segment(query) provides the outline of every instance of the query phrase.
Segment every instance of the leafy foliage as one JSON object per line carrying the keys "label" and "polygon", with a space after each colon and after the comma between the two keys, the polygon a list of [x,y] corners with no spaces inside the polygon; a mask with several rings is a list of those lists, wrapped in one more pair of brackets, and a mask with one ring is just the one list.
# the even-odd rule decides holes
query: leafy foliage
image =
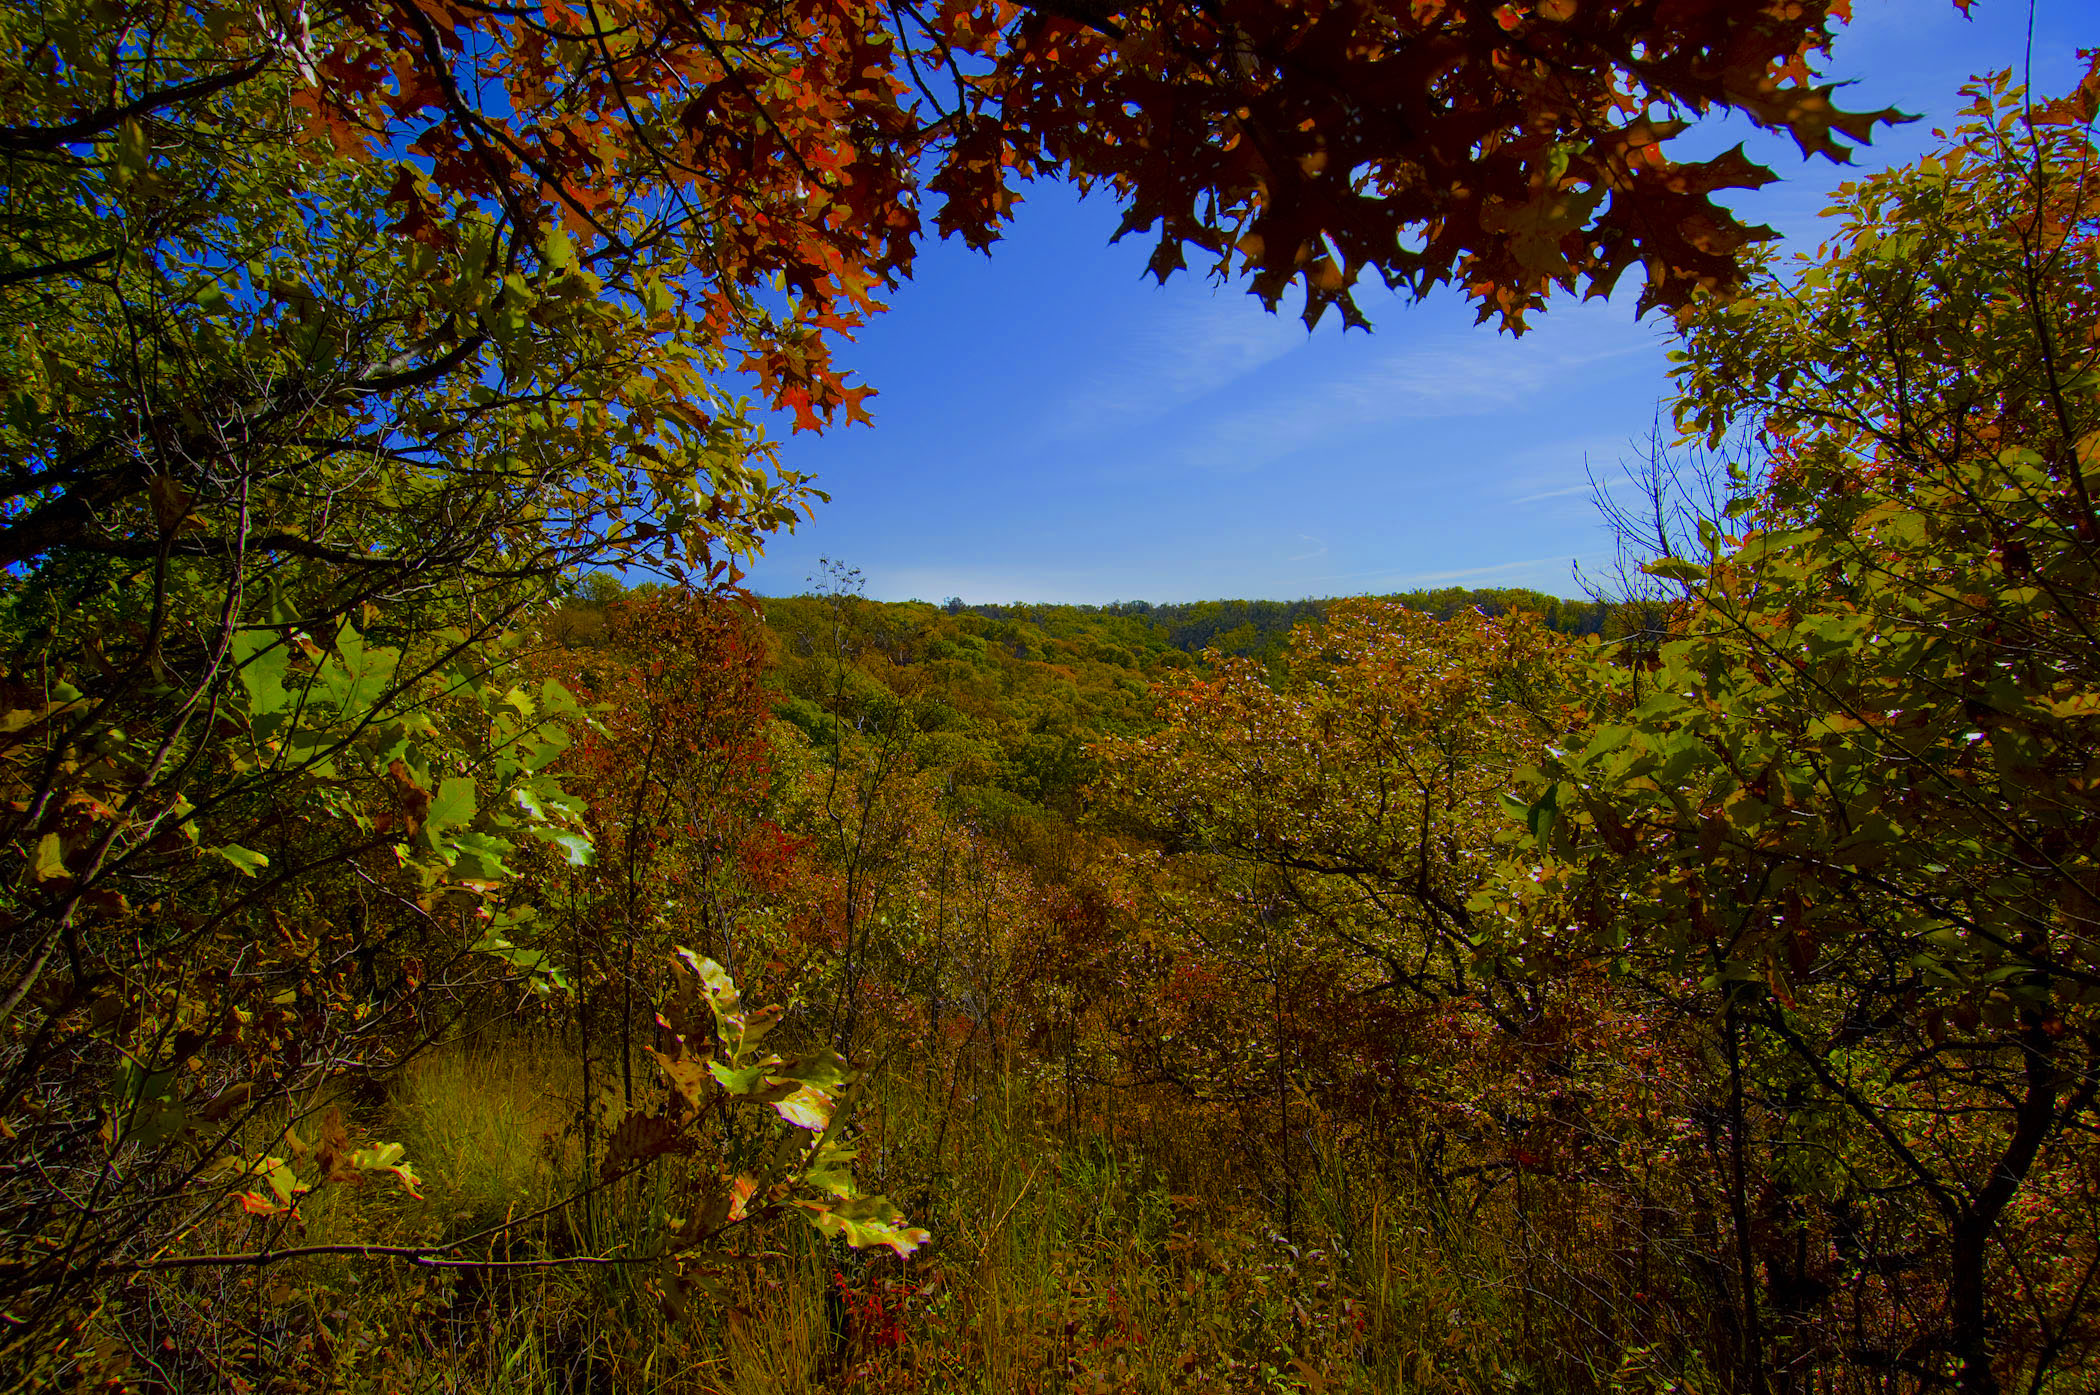
{"label": "leafy foliage", "polygon": [[[2100,419],[2093,366],[2095,76],[2069,98],[2032,107],[2002,79],[1978,90],[1955,140],[1925,162],[1848,188],[1832,243],[1734,305],[1708,307],[1693,321],[1684,358],[1684,420],[1713,434],[1747,416],[1763,434],[1772,464],[1754,489],[1747,477],[1701,557],[1653,563],[1684,595],[1678,632],[1640,692],[1602,705],[1593,734],[1544,764],[1518,869],[1494,900],[1515,927],[1498,952],[1535,969],[1600,958],[1723,1019],[1739,1171],[1753,1151],[1768,1189],[1737,1212],[1749,1366],[1829,1359],[1818,1307],[1842,1302],[1858,1359],[1986,1391],[2008,1376],[2040,1382],[2051,1354],[2093,1340],[2080,1279],[2094,1261],[2091,1234],[2062,1229],[2088,1210],[2086,1144],[2096,1090],[2089,791],[2094,517],[2090,500]],[[1773,1334],[1758,1333],[1761,1285]]]}
{"label": "leafy foliage", "polygon": [[1003,170],[1069,167],[1084,185],[1109,188],[1125,205],[1124,233],[1160,229],[1151,269],[1164,280],[1195,246],[1225,275],[1236,253],[1255,293],[1274,308],[1285,289],[1302,280],[1309,326],[1333,305],[1351,325],[1364,323],[1350,290],[1366,270],[1418,296],[1447,281],[1461,285],[1488,317],[1518,330],[1553,286],[1605,294],[1630,265],[1645,266],[1643,305],[1682,306],[1695,290],[1733,288],[1738,254],[1768,231],[1744,226],[1710,198],[1718,190],[1758,186],[1773,176],[1735,150],[1706,161],[1670,161],[1660,143],[1684,128],[1676,116],[1727,107],[1792,134],[1803,150],[1843,159],[1840,135],[1859,141],[1895,113],[1844,114],[1812,80],[1807,62],[1849,10],[1844,5],[1675,7],[1636,11],[1570,3],[1490,4],[1483,0],[1335,7],[1311,15],[1289,3],[957,7],[941,40],[992,65],[958,115],[961,140],[934,187],[951,195],[941,224],[974,240],[1011,197]]}
{"label": "leafy foliage", "polygon": [[[1740,154],[1673,162],[1661,145],[1691,118],[1732,109],[1833,159],[1893,113],[1844,114],[1812,71],[1843,5],[943,4],[235,7],[54,3],[0,13],[0,953],[0,1362],[21,1385],[419,1388],[451,1379],[675,1384],[798,1305],[830,1330],[764,1368],[769,1388],[876,1373],[908,1384],[911,1323],[982,1359],[990,1383],[1235,1388],[1420,1383],[1433,1345],[1470,1379],[1608,1389],[1694,1378],[1741,1390],[2078,1382],[2095,1361],[2091,830],[2094,85],[2034,109],[2001,89],[1936,161],[1853,189],[1842,236],[1784,283],[1714,196],[1769,177]],[[1193,247],[1272,306],[1299,283],[1313,324],[1369,271],[1415,296],[1451,282],[1514,330],[1556,290],[1603,293],[1638,262],[1647,305],[1682,311],[1686,426],[1761,430],[1766,454],[1696,555],[1653,563],[1682,598],[1661,652],[1578,647],[1616,617],[1525,593],[1426,593],[1388,603],[872,607],[841,571],[822,595],[752,607],[722,593],[752,551],[821,496],[761,439],[739,382],[806,428],[865,420],[867,395],[833,354],[913,264],[922,213],[976,247],[995,241],[1028,179],[1061,175],[1118,198],[1164,278]],[[998,1298],[1024,1236],[1042,1259],[1010,1312]],[[1400,1312],[1471,1304],[1454,1338]],[[626,593],[608,574],[633,567],[675,583]]]}

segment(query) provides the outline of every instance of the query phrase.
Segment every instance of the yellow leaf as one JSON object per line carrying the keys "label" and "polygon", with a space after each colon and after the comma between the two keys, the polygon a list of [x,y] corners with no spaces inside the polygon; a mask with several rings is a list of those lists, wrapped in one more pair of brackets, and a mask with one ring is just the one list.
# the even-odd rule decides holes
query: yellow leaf
{"label": "yellow leaf", "polygon": [[37,881],[47,881],[65,878],[70,875],[63,861],[63,845],[58,833],[52,832],[44,835],[37,845],[33,856],[32,873]]}
{"label": "yellow leaf", "polygon": [[824,1091],[809,1087],[803,1087],[787,1097],[774,1103],[772,1107],[783,1120],[797,1127],[812,1130],[822,1130],[829,1125],[834,1107],[833,1098]]}

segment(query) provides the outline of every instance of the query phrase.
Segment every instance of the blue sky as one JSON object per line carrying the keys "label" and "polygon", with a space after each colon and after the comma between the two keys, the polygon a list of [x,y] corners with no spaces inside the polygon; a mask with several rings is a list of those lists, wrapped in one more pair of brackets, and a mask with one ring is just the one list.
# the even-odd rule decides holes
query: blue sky
{"label": "blue sky", "polygon": [[[847,354],[875,388],[874,425],[786,439],[785,462],[816,473],[833,500],[793,533],[774,537],[746,584],[763,595],[803,592],[822,555],[861,568],[874,598],[1086,602],[1347,595],[1442,585],[1521,585],[1571,595],[1570,560],[1602,561],[1608,546],[1591,503],[1585,464],[1607,474],[1647,433],[1668,390],[1664,320],[1634,321],[1635,272],[1611,304],[1555,303],[1522,340],[1472,325],[1472,307],[1450,292],[1413,306],[1370,288],[1362,301],[1376,330],[1343,335],[1334,316],[1310,337],[1292,311],[1271,317],[1243,289],[1181,274],[1161,288],[1140,274],[1150,246],[1141,236],[1110,247],[1117,210],[1050,183],[1032,188],[1010,235],[986,257],[950,243],[926,246],[917,273]],[[2030,8],[2021,0],[1977,0],[1967,20],[1944,0],[1861,0],[1828,65],[1854,110],[1893,106],[1925,116],[1854,155],[1857,170],[1915,158],[1959,107],[1957,88],[1973,72],[2025,65]],[[1738,119],[1714,123],[1681,139],[1687,151],[1715,150],[1740,140],[1785,181],[1735,199],[1741,214],[1812,246],[1829,191],[1855,171],[1810,162]],[[2100,44],[2100,9],[2089,0],[2035,0],[2032,56],[2036,92],[2062,92],[2076,79],[2075,48]]]}

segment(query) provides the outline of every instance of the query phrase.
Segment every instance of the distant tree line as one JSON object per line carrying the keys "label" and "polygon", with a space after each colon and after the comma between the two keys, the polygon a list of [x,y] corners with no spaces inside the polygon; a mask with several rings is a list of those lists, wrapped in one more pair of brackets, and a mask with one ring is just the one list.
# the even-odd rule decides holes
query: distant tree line
{"label": "distant tree line", "polygon": [[[951,615],[969,613],[993,620],[1019,620],[1050,630],[1101,617],[1140,619],[1164,634],[1169,647],[1191,654],[1214,648],[1235,657],[1259,657],[1278,651],[1294,626],[1325,622],[1338,597],[1291,600],[1213,600],[1159,604],[1143,601],[1116,601],[1105,605],[969,604],[951,596],[942,607]],[[1526,588],[1441,587],[1374,597],[1444,620],[1470,608],[1490,618],[1518,612],[1535,614],[1553,631],[1577,637],[1611,632],[1612,607],[1603,601],[1566,599]]]}

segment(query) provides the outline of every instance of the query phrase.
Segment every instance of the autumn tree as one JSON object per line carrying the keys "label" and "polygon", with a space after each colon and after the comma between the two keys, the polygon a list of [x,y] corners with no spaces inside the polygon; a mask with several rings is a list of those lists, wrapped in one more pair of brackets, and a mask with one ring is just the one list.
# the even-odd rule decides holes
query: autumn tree
{"label": "autumn tree", "polygon": [[1168,687],[1159,735],[1105,744],[1102,794],[1176,853],[1226,869],[1236,867],[1267,882],[1279,908],[1332,939],[1332,952],[1357,962],[1356,976],[1387,991],[1436,999],[1472,993],[1469,897],[1487,870],[1504,789],[1555,732],[1565,643],[1526,614],[1493,619],[1468,611],[1443,622],[1387,602],[1338,603],[1327,623],[1293,630],[1279,679],[1254,661],[1214,655],[1211,671]]}
{"label": "autumn tree", "polygon": [[1567,642],[1524,613],[1492,619],[1470,610],[1443,621],[1389,602],[1335,603],[1325,624],[1296,628],[1276,668],[1211,652],[1210,671],[1166,686],[1158,734],[1101,744],[1103,816],[1161,848],[1156,857],[1139,853],[1141,920],[1158,958],[1122,1025],[1133,1074],[1245,1110],[1247,1138],[1269,1140],[1276,1174],[1290,1174],[1291,1116],[1301,1091],[1343,1120],[1352,1135],[1379,1114],[1413,1146],[1445,1133],[1483,1146],[1463,1162],[1431,1161],[1473,1174],[1507,1167],[1492,1088],[1464,1063],[1504,1050],[1522,1053],[1548,1014],[1549,992],[1478,961],[1470,899],[1494,868],[1505,790],[1560,732],[1571,663]]}
{"label": "autumn tree", "polygon": [[1733,1156],[1731,1264],[1738,1274],[1744,1384],[1798,1389],[1815,1372],[1868,1370],[1905,1385],[2040,1389],[2093,1361],[2092,1275],[2100,1269],[2091,1166],[2100,1030],[2094,1019],[2094,724],[2096,398],[2096,70],[2066,99],[2037,102],[1999,78],[1977,89],[1955,136],[1923,162],[1847,186],[1832,239],[1792,265],[1769,264],[1740,301],[1703,303],[1688,321],[1680,421],[1710,438],[1747,423],[1765,452],[1695,552],[1650,564],[1683,595],[1678,631],[1637,696],[1626,674],[1588,739],[1543,763],[1518,861],[1483,909],[1507,918],[1502,960],[1545,973],[1609,963],[1711,1032],[1712,1087]]}
{"label": "autumn tree", "polygon": [[598,622],[587,647],[548,646],[534,662],[593,708],[594,717],[563,761],[593,855],[586,861],[544,858],[534,896],[545,919],[536,940],[570,975],[569,1007],[587,1097],[607,1082],[624,1109],[643,1093],[654,1075],[646,1054],[665,966],[679,946],[707,955],[754,993],[770,987],[760,968],[774,949],[751,921],[767,919],[766,902],[799,867],[799,844],[775,824],[768,708],[758,681],[762,655],[748,601],[655,585],[617,594],[600,585]]}

